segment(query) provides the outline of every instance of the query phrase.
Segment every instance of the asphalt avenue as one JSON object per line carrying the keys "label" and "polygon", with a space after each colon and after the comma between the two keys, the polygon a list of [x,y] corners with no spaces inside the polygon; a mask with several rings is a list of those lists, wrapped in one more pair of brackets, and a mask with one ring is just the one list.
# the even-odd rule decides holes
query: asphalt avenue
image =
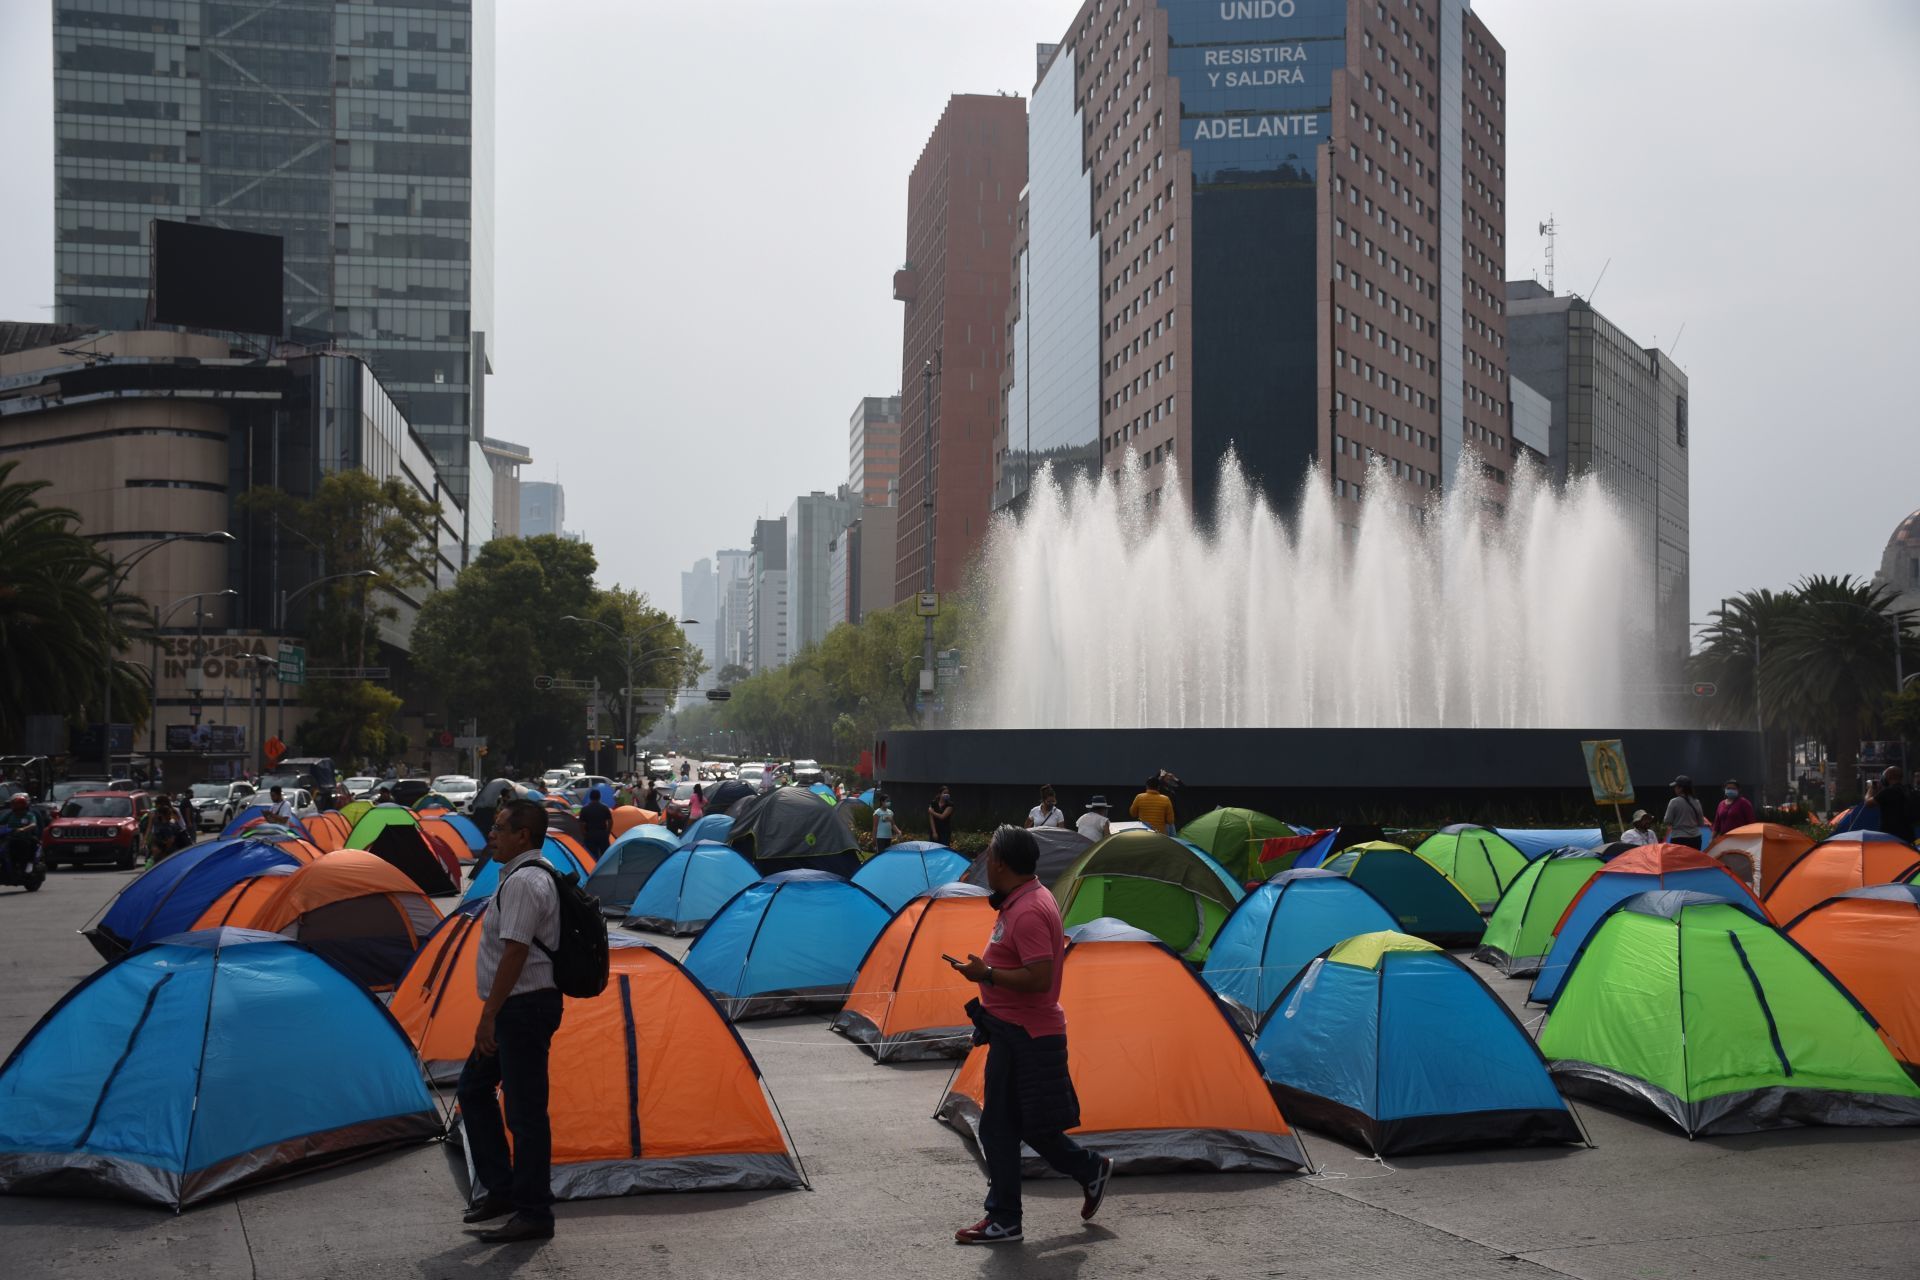
{"label": "asphalt avenue", "polygon": [[[1584,1105],[1578,1108],[1597,1148],[1460,1154],[1376,1161],[1309,1131],[1305,1141],[1322,1172],[1315,1176],[1192,1175],[1118,1178],[1095,1225],[1077,1220],[1078,1189],[1053,1180],[1029,1185],[1026,1245],[970,1250],[950,1244],[952,1230],[977,1218],[984,1176],[962,1139],[930,1118],[951,1068],[940,1064],[877,1066],[815,1016],[742,1024],[812,1180],[814,1191],[646,1196],[559,1205],[557,1238],[542,1246],[485,1246],[464,1234],[451,1150],[433,1144],[228,1196],[179,1215],[115,1202],[0,1196],[1,1273],[9,1277],[293,1277],[424,1278],[636,1274],[664,1277],[1094,1277],[1177,1274],[1183,1277],[1708,1277],[1911,1276],[1920,1250],[1920,1130],[1808,1130],[1689,1141],[1670,1128]],[[35,895],[0,889],[0,1047],[9,1051],[51,1005],[98,962],[78,930],[132,873],[60,871]],[[1515,1008],[1527,987],[1473,966]]]}

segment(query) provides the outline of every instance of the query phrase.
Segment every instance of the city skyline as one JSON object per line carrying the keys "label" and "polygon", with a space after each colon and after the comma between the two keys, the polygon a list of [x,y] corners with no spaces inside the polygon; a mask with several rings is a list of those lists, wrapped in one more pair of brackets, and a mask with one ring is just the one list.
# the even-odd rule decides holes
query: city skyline
{"label": "city skyline", "polygon": [[[830,211],[790,210],[793,236],[768,245],[741,241],[749,190],[717,174],[664,203],[643,198],[649,176],[672,171],[703,145],[664,111],[696,73],[674,68],[628,103],[604,87],[618,38],[582,46],[548,8],[505,7],[500,16],[498,307],[503,358],[488,386],[489,432],[521,441],[567,476],[573,525],[597,547],[604,581],[628,583],[667,605],[687,564],[743,539],[755,516],[779,517],[798,493],[839,483],[848,398],[899,392],[899,305],[889,294],[905,212],[904,178],[950,92],[1033,93],[1033,45],[1061,38],[1078,5],[979,4],[947,32],[938,15],[871,5],[829,5],[839,23],[768,7],[749,11],[777,54],[755,52],[702,126],[720,137],[756,137],[768,160],[754,180],[836,190]],[[1695,384],[1692,618],[1700,620],[1722,595],[1815,572],[1872,573],[1888,530],[1920,501],[1887,458],[1905,445],[1895,305],[1920,276],[1911,252],[1875,248],[1915,188],[1912,176],[1873,163],[1874,137],[1899,136],[1920,116],[1920,95],[1897,58],[1920,38],[1920,19],[1892,4],[1862,5],[1845,16],[1866,65],[1808,67],[1815,91],[1844,95],[1875,130],[1833,138],[1814,121],[1771,111],[1769,67],[1800,60],[1786,24],[1732,20],[1750,8],[1643,6],[1548,13],[1506,0],[1472,6],[1507,51],[1508,277],[1538,275],[1543,243],[1533,228],[1551,214],[1559,224],[1557,288],[1586,294],[1639,340],[1668,349]],[[0,257],[0,316],[37,320],[53,302],[51,21],[48,8],[24,4],[0,18],[2,104],[21,125],[0,146],[17,194]],[[695,421],[738,438],[728,493],[662,493],[659,536],[640,545],[622,537],[633,470],[595,464],[632,447],[633,423]],[[580,150],[548,145],[567,116],[630,112],[652,158],[634,175]],[[1828,446],[1811,459],[1849,492],[1816,522],[1755,519],[1755,501],[1779,508],[1807,497],[1805,441]],[[1826,169],[1876,174],[1873,183],[1780,183],[1777,157],[1818,147]],[[630,20],[694,44],[724,37],[720,16],[645,10]],[[659,275],[642,315],[627,305],[640,270]],[[639,209],[638,235],[614,236],[606,214]],[[762,304],[744,318],[729,280],[751,281]],[[747,348],[765,376],[719,378]],[[1827,254],[1782,253],[1779,245],[1819,243]],[[635,376],[634,348],[659,352]],[[647,449],[696,447],[664,435]],[[650,241],[672,241],[673,254],[646,253]],[[807,103],[781,119],[779,101]],[[564,171],[570,196],[551,195]],[[598,10],[603,25],[630,19]]]}

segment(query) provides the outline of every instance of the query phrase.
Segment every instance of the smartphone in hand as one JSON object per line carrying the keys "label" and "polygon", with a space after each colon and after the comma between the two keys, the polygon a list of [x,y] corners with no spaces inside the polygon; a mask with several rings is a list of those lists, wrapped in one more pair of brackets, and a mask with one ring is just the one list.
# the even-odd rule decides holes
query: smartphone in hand
{"label": "smartphone in hand", "polygon": [[964,968],[966,962],[946,953],[941,953],[941,958],[953,967],[957,969]]}

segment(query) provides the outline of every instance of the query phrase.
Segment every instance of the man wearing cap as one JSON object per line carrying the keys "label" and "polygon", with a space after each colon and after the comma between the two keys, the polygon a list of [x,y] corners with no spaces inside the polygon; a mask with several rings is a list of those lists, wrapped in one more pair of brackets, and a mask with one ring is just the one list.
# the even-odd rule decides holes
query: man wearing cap
{"label": "man wearing cap", "polygon": [[1110,806],[1103,795],[1096,795],[1088,801],[1086,812],[1077,820],[1076,829],[1079,834],[1091,841],[1103,840],[1110,832],[1110,822],[1108,816]]}
{"label": "man wearing cap", "polygon": [[1753,823],[1755,819],[1752,803],[1742,794],[1737,780],[1730,779],[1724,784],[1722,801],[1717,806],[1712,826],[1713,836],[1716,840],[1739,827]]}
{"label": "man wearing cap", "polygon": [[1631,825],[1621,833],[1620,842],[1629,845],[1645,845],[1657,842],[1658,836],[1653,828],[1652,817],[1645,809],[1635,810],[1632,816]]}

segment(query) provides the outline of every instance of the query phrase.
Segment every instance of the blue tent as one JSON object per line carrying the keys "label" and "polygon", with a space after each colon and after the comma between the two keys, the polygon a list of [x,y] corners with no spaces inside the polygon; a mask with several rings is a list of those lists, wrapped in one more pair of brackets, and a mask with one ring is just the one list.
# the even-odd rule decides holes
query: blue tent
{"label": "blue tent", "polygon": [[729,842],[733,820],[727,813],[709,812],[691,823],[679,837],[679,847],[686,848],[703,841]]}
{"label": "blue tent", "polygon": [[277,935],[223,928],[173,935],[99,970],[55,1004],[0,1067],[0,1192],[115,1195],[178,1209],[240,1187],[436,1136],[442,1126],[407,1038],[379,1002],[319,956]]}
{"label": "blue tent", "polygon": [[780,1015],[820,1006],[837,1007],[845,998],[869,947],[892,917],[885,904],[864,889],[830,873],[814,870],[782,872],[749,885],[720,909],[686,954],[685,967],[712,995],[731,1019]]}
{"label": "blue tent", "polygon": [[484,850],[486,845],[486,837],[472,819],[459,813],[450,812],[439,816],[440,820],[444,821],[460,835],[471,853],[477,854]]}
{"label": "blue tent", "polygon": [[1285,871],[1262,884],[1237,903],[1216,935],[1201,976],[1251,1027],[1296,974],[1330,946],[1356,935],[1399,928],[1396,918],[1365,887],[1328,869]]}
{"label": "blue tent", "polygon": [[104,959],[112,960],[154,940],[191,929],[204,911],[220,896],[242,880],[280,868],[298,869],[301,859],[272,844],[242,838],[206,842],[174,854],[150,868],[122,889],[99,922],[84,933]]}
{"label": "blue tent", "polygon": [[1531,861],[1557,849],[1571,847],[1586,849],[1601,845],[1605,839],[1599,827],[1558,829],[1538,828],[1508,828],[1494,827],[1494,831],[1516,848]]}
{"label": "blue tent", "polygon": [[831,804],[838,804],[838,799],[832,788],[823,783],[817,782],[809,785],[808,790]]}
{"label": "blue tent", "polygon": [[709,841],[670,852],[638,886],[623,925],[627,928],[678,935],[696,934],[739,892],[760,879],[751,862],[725,844]]}
{"label": "blue tent", "polygon": [[[1320,839],[1292,859],[1286,869],[1310,869],[1322,866],[1343,850],[1355,844],[1382,840],[1384,836],[1382,829],[1376,826],[1363,824],[1348,824],[1329,829],[1321,833]],[[1304,836],[1314,832],[1303,832]]]}
{"label": "blue tent", "polygon": [[[1567,909],[1527,996],[1529,1002],[1553,1004],[1588,938],[1615,905],[1641,893],[1665,889],[1690,891],[1721,898],[1760,920],[1771,923],[1766,912],[1743,884],[1722,867],[1694,850],[1668,845],[1643,846],[1611,861],[1594,875]],[[1699,860],[1709,865],[1685,865]]]}
{"label": "blue tent", "polygon": [[1482,1146],[1518,1146],[1581,1142],[1583,1137],[1533,1042],[1503,1003],[1462,964],[1432,944],[1390,930],[1347,939],[1316,959],[1286,987],[1262,1021],[1254,1046],[1264,1074],[1289,1121],[1327,1131],[1382,1155]]}
{"label": "blue tent", "polygon": [[288,828],[304,839],[310,838],[306,830],[297,818],[273,818],[271,808],[264,804],[256,804],[240,810],[221,833],[221,839],[235,838],[247,824],[258,819],[269,819]]}
{"label": "blue tent", "polygon": [[1450,879],[1424,859],[1397,845],[1374,843],[1349,847],[1328,860],[1326,868],[1344,875],[1367,888],[1398,919],[1400,930],[1442,946],[1477,946],[1486,928],[1475,903]]}
{"label": "blue tent", "polygon": [[914,897],[960,879],[971,864],[968,858],[942,845],[916,841],[892,846],[867,861],[852,878],[852,883],[865,888],[896,911]]}
{"label": "blue tent", "polygon": [[[540,856],[557,869],[570,873],[584,885],[589,873],[562,844],[549,835]],[[474,876],[462,900],[464,902],[491,896],[497,890],[499,878],[499,863],[489,860]]]}
{"label": "blue tent", "polygon": [[603,853],[584,883],[585,890],[598,901],[605,916],[618,918],[626,916],[637,892],[654,870],[680,847],[680,843],[666,827],[644,823],[627,831]]}
{"label": "blue tent", "polygon": [[874,807],[875,788],[869,788],[859,793],[857,797],[858,802],[869,809]]}

